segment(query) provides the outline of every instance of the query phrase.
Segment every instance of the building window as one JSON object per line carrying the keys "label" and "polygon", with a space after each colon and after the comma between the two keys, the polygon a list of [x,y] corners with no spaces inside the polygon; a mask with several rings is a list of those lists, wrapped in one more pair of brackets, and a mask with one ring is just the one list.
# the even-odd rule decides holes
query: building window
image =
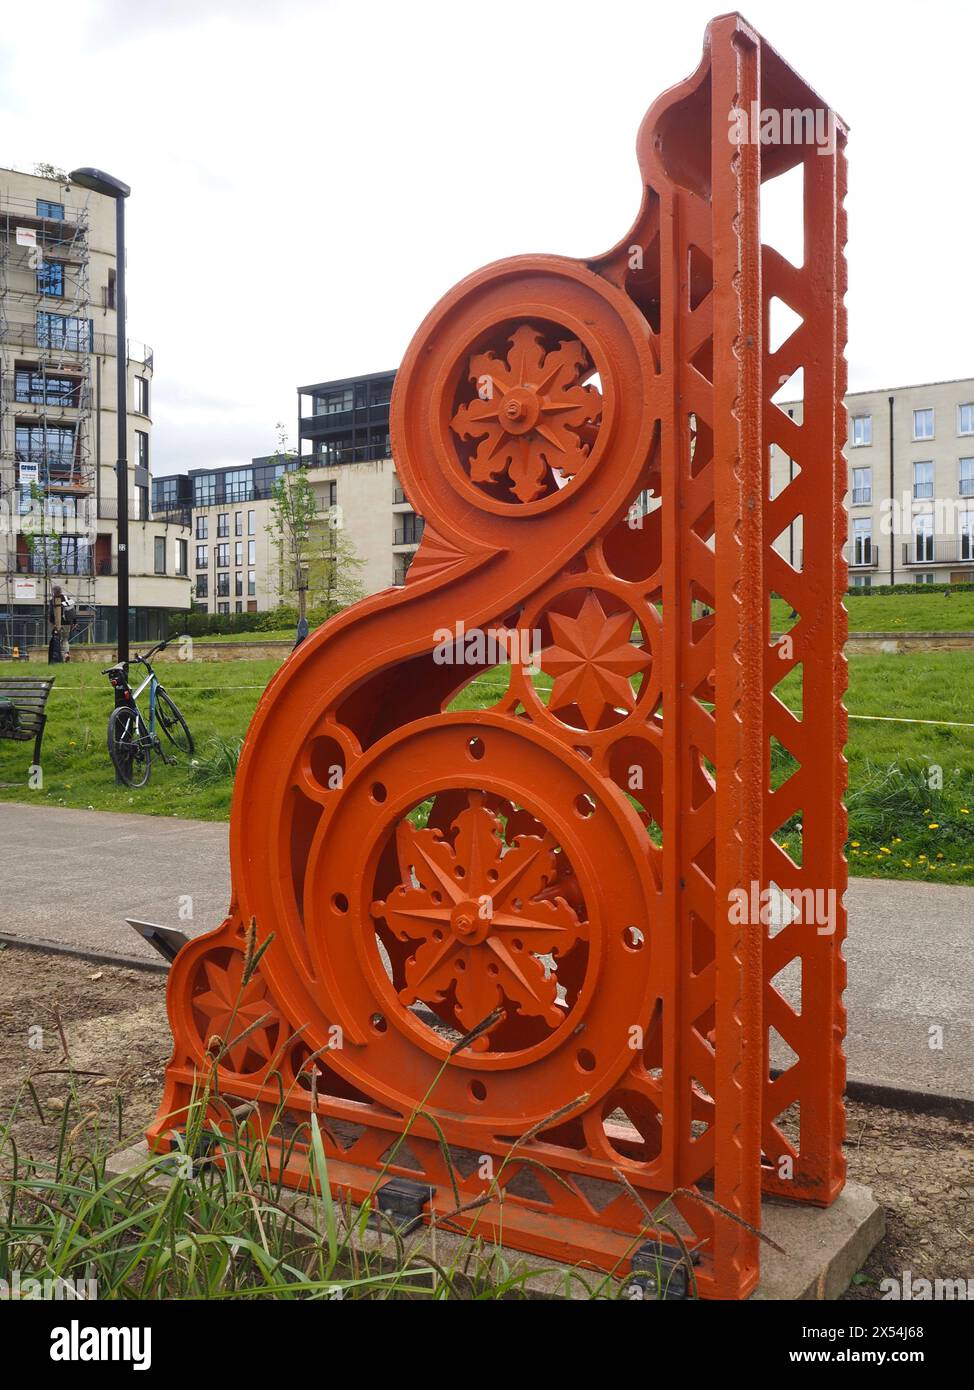
{"label": "building window", "polygon": [[248,564],[252,566],[256,564],[256,544],[255,540],[250,540],[248,543]]}
{"label": "building window", "polygon": [[974,403],[968,403],[958,406],[958,433],[961,435],[969,435],[974,434]]}
{"label": "building window", "polygon": [[238,571],[235,574],[235,586],[234,588],[235,596],[242,597],[243,593],[243,577],[242,572]]}
{"label": "building window", "polygon": [[114,310],[117,306],[116,301],[116,272],[114,268],[108,268],[107,282],[105,290],[105,304],[106,308]]}
{"label": "building window", "polygon": [[872,500],[871,479],[871,468],[865,467],[852,469],[853,482],[852,501],[854,505],[870,504]]}
{"label": "building window", "polygon": [[248,596],[253,597],[256,595],[256,574],[254,570],[248,571],[247,588],[247,592]]}
{"label": "building window", "polygon": [[156,536],[154,539],[154,568],[156,574],[166,574],[166,540],[165,536]]}
{"label": "building window", "polygon": [[193,479],[194,493],[194,506],[199,507],[205,507],[213,505],[216,500],[216,477],[212,474],[205,474]]}
{"label": "building window", "polygon": [[235,602],[235,613],[243,613],[243,602],[239,600]]}
{"label": "building window", "polygon": [[960,514],[960,545],[961,549],[960,558],[964,561],[974,560],[974,512],[967,511]]}
{"label": "building window", "polygon": [[913,518],[914,548],[913,558],[915,562],[928,563],[933,562],[935,558],[933,527],[933,517],[930,513]]}
{"label": "building window", "polygon": [[62,480],[73,471],[76,439],[74,426],[15,425],[15,449],[18,462],[35,462],[46,465],[46,472],[41,470],[41,481]]}
{"label": "building window", "polygon": [[54,202],[42,199],[36,199],[36,215],[39,217],[54,220],[63,221],[65,214],[64,204],[58,202]]}
{"label": "building window", "polygon": [[915,575],[915,582],[921,584],[933,584],[936,576],[931,572],[924,572]]}
{"label": "building window", "polygon": [[208,566],[208,547],[205,545],[196,545],[196,570],[205,570]]}
{"label": "building window", "polygon": [[224,498],[228,503],[248,501],[252,498],[254,486],[253,467],[249,468],[229,470],[224,476]]}
{"label": "building window", "polygon": [[239,511],[235,513],[234,520],[234,532],[235,536],[239,537],[243,535],[243,514]]}
{"label": "building window", "polygon": [[220,615],[229,615],[229,602],[219,602],[217,606],[217,610]]}
{"label": "building window", "polygon": [[856,566],[866,566],[872,563],[872,550],[871,533],[872,523],[871,518],[860,518],[856,517],[853,524],[853,553],[852,564]]}
{"label": "building window", "polygon": [[45,296],[64,297],[65,276],[63,263],[56,261],[47,261],[36,271],[36,285],[37,293]]}
{"label": "building window", "polygon": [[851,416],[851,435],[850,442],[852,447],[859,447],[872,445],[871,415]]}
{"label": "building window", "polygon": [[868,575],[854,575],[850,578],[853,588],[866,589],[871,588],[872,577]]}
{"label": "building window", "polygon": [[239,566],[243,564],[243,541],[237,541],[234,546],[235,554],[235,565]]}
{"label": "building window", "polygon": [[930,408],[913,410],[913,439],[918,440],[925,440],[934,438],[934,410]]}
{"label": "building window", "polygon": [[251,536],[255,535],[255,510],[248,510],[247,517],[247,534]]}
{"label": "building window", "polygon": [[196,540],[204,540],[208,538],[208,517],[204,514],[198,514],[196,518]]}
{"label": "building window", "polygon": [[218,597],[229,597],[230,585],[230,578],[229,573],[224,572],[217,575],[217,585],[216,592]]}
{"label": "building window", "polygon": [[341,413],[353,410],[353,392],[351,387],[322,394],[315,398],[315,411],[316,415]]}
{"label": "building window", "polygon": [[135,412],[147,416],[149,413],[149,383],[147,378],[136,376],[135,381]]}
{"label": "building window", "polygon": [[218,514],[217,521],[217,537],[224,538],[229,535],[229,513]]}
{"label": "building window", "polygon": [[188,573],[188,543],[185,539],[177,538],[175,549],[175,573],[179,576],[186,576]]}
{"label": "building window", "polygon": [[66,376],[48,376],[42,370],[29,368],[15,370],[15,396],[17,402],[33,404],[74,408],[80,407],[81,378]]}
{"label": "building window", "polygon": [[224,569],[229,568],[229,545],[224,542],[216,546],[216,564],[217,568]]}
{"label": "building window", "polygon": [[204,598],[208,597],[208,575],[197,575],[195,587],[197,598]]}
{"label": "building window", "polygon": [[149,465],[149,437],[147,432],[136,429],[135,433],[136,439],[137,453],[136,462],[138,467],[148,469]]}
{"label": "building window", "polygon": [[974,496],[974,458],[968,457],[959,459],[959,492],[961,496]]}
{"label": "building window", "polygon": [[918,499],[932,499],[934,495],[934,465],[932,461],[914,462],[913,469],[914,478],[913,491],[913,498]]}
{"label": "building window", "polygon": [[36,339],[38,347],[61,348],[69,351],[82,352],[90,352],[93,348],[93,324],[91,319],[38,311],[36,315]]}

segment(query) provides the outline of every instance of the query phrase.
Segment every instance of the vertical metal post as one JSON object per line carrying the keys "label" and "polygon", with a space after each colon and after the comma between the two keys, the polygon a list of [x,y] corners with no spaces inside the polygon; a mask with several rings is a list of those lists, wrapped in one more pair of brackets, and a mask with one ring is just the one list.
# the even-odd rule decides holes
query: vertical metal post
{"label": "vertical metal post", "polygon": [[116,467],[118,568],[117,585],[117,649],[119,662],[127,662],[129,658],[129,556],[127,436],[127,362],[125,264],[125,197],[116,197],[116,245],[117,407],[117,458]]}

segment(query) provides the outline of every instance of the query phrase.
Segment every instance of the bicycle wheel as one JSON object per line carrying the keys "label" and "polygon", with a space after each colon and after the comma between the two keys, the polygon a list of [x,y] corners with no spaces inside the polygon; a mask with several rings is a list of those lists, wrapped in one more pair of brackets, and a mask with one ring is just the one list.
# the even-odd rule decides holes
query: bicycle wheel
{"label": "bicycle wheel", "polygon": [[147,782],[150,774],[150,748],[141,719],[134,709],[123,706],[114,709],[110,716],[108,726],[108,749],[112,763],[122,781],[131,787],[141,787]]}
{"label": "bicycle wheel", "polygon": [[165,690],[160,685],[156,692],[156,712],[160,726],[171,743],[181,751],[187,754],[193,754],[195,746],[193,738],[185,719]]}

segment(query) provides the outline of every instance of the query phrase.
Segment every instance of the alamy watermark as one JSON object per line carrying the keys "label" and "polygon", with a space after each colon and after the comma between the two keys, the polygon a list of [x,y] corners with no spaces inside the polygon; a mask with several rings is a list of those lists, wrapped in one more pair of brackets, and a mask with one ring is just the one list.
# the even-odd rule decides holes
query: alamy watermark
{"label": "alamy watermark", "polygon": [[735,106],[728,113],[728,138],[732,144],[816,146],[819,155],[829,155],[835,152],[837,140],[837,124],[833,113],[825,108],[761,108],[756,100],[747,107]]}

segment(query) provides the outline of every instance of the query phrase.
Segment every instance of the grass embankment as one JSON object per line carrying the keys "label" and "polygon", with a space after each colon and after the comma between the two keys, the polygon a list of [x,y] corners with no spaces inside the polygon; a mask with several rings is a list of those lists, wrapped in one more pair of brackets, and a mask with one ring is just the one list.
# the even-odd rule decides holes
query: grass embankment
{"label": "grass embankment", "polygon": [[[849,612],[849,632],[887,631],[891,632],[974,631],[974,592],[952,592],[949,599],[944,598],[944,587],[931,586],[930,594],[896,594],[867,597],[850,593],[845,596],[845,606]],[[291,625],[264,631],[206,634],[193,640],[204,643],[258,643],[263,641],[294,640],[295,628]],[[783,631],[792,625],[790,606],[783,599],[773,598],[772,603],[772,626],[775,631]]]}
{"label": "grass embankment", "polygon": [[[849,632],[889,632],[974,631],[974,592],[952,592],[950,598],[944,598],[944,587],[931,586],[930,594],[894,594],[866,597],[848,593],[844,600],[849,616]],[[785,631],[793,624],[789,619],[790,605],[775,597],[772,601],[772,629],[777,632]]]}
{"label": "grass embankment", "polygon": [[[854,655],[850,660],[850,717],[849,862],[853,874],[974,884],[974,728],[958,726],[974,724],[974,651]],[[44,787],[31,792],[24,782],[30,746],[0,740],[0,782],[17,782],[0,790],[2,800],[219,820],[228,817],[236,754],[262,690],[278,662],[263,660],[220,665],[200,662],[163,664],[159,673],[189,721],[197,742],[196,767],[183,757],[177,766],[154,765],[149,786],[139,790],[115,786],[105,744],[111,689],[96,667],[81,663],[57,668],[44,746]],[[500,669],[479,677],[454,701],[454,709],[475,708],[494,703],[505,689],[506,673]],[[791,675],[777,690],[793,709],[802,705],[798,675]],[[775,750],[773,777],[776,786],[795,768],[785,750]],[[800,852],[797,819],[779,837],[796,857]],[[950,723],[900,723],[896,720],[955,721]],[[807,708],[804,717],[815,719],[815,708]]]}

